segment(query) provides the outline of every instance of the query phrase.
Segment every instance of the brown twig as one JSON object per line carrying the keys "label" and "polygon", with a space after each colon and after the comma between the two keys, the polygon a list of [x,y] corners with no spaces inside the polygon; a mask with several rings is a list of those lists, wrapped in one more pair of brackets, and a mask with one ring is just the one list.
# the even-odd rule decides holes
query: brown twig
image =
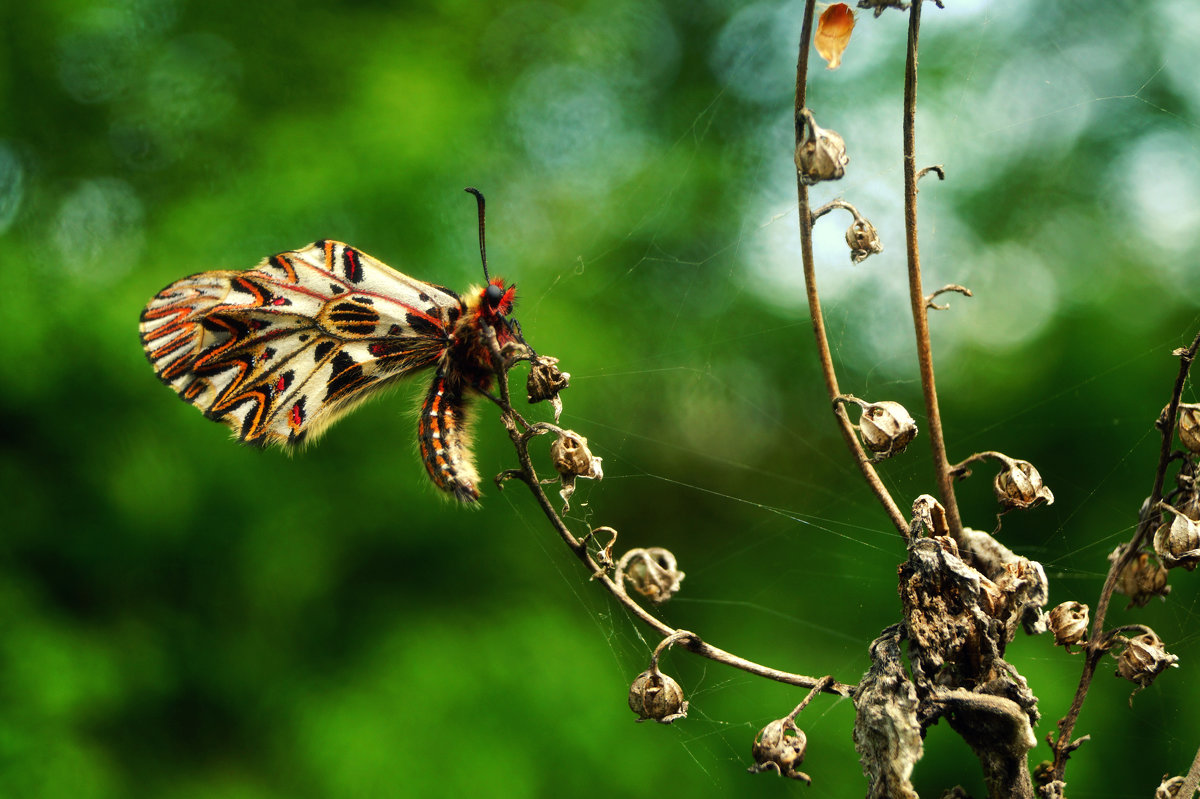
{"label": "brown twig", "polygon": [[[824,380],[830,400],[835,402],[834,413],[843,438],[864,478],[902,537],[907,534],[908,522],[887,490],[854,432],[854,427],[842,406],[836,404],[836,400],[841,394],[828,341],[817,288],[812,242],[813,215],[810,209],[808,189],[798,172],[797,185],[802,262],[811,320]],[[795,131],[797,147],[803,135],[802,114],[805,108],[807,71],[815,0],[806,0],[799,49],[795,102]]]}
{"label": "brown twig", "polygon": [[818,694],[822,692],[829,686],[835,683],[833,676],[827,676],[820,679],[817,683],[797,706],[783,719],[786,724],[794,721],[794,720],[812,700]]}
{"label": "brown twig", "polygon": [[1162,421],[1160,455],[1149,500],[1143,506],[1148,509],[1139,522],[1132,539],[1110,566],[1094,614],[1091,634],[1086,648],[1083,668],[1078,687],[1068,712],[1058,723],[1058,737],[1050,743],[1055,753],[1053,778],[1062,781],[1066,763],[1073,746],[1069,742],[1098,665],[1105,651],[1104,645],[1107,638],[1103,631],[1105,619],[1119,576],[1127,565],[1134,559],[1155,528],[1159,513],[1153,509],[1161,499],[1168,466],[1173,459],[1171,453],[1181,397],[1192,363],[1200,349],[1200,333],[1188,348],[1174,351],[1180,357],[1180,367],[1175,382],[1171,399]]}
{"label": "brown twig", "polygon": [[1200,749],[1198,749],[1195,757],[1189,771],[1185,777],[1184,781],[1175,795],[1179,797],[1192,797],[1200,786]]}
{"label": "brown twig", "polygon": [[527,424],[512,408],[507,369],[513,364],[501,354],[494,329],[485,328],[485,338],[492,355],[498,386],[497,404],[502,408],[502,418],[517,453],[520,469],[508,471],[505,476],[518,476],[529,489],[546,517],[562,539],[586,568],[595,581],[599,583],[635,617],[660,634],[692,652],[708,659],[778,682],[809,688],[822,685],[822,691],[846,697],[850,695],[855,686],[775,669],[746,659],[707,643],[693,633],[676,630],[655,617],[630,597],[623,586],[612,578],[591,555],[587,543],[590,537],[576,538],[558,513],[543,489],[529,453],[529,443],[533,438],[558,428],[545,423]]}
{"label": "brown twig", "polygon": [[852,214],[855,220],[862,220],[863,218],[861,214],[854,205],[842,199],[834,199],[812,212],[811,217],[813,223],[832,211],[839,208],[847,211]]}
{"label": "brown twig", "polygon": [[963,479],[971,475],[971,471],[968,466],[990,459],[999,461],[1007,468],[1012,468],[1015,464],[1014,460],[1003,453],[995,451],[984,451],[974,453],[958,463],[949,466],[949,474],[956,479]]}
{"label": "brown twig", "polygon": [[917,85],[917,58],[922,0],[914,0],[910,6],[905,75],[903,123],[903,161],[905,208],[905,235],[911,306],[915,329],[920,373],[928,421],[931,450],[940,500],[945,508],[952,537],[962,543],[962,523],[957,504],[947,455],[935,381],[925,294],[922,287],[917,226],[917,170],[915,164],[915,116]]}
{"label": "brown twig", "polygon": [[970,289],[958,284],[948,284],[929,295],[926,299],[927,308],[931,310],[946,310],[950,307],[949,304],[937,304],[934,300],[940,295],[944,293],[954,292],[959,293],[967,297],[973,297],[973,293]]}
{"label": "brown twig", "polygon": [[941,164],[928,166],[922,169],[917,173],[916,178],[918,181],[926,175],[932,172],[937,175],[940,181],[944,181],[946,178],[944,168]]}

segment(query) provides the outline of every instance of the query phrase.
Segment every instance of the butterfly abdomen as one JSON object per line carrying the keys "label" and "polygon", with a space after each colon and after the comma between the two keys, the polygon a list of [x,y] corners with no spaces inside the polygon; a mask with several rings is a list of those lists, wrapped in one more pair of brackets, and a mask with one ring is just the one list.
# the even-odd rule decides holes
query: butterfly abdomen
{"label": "butterfly abdomen", "polygon": [[468,408],[469,398],[464,394],[462,382],[451,372],[451,367],[444,363],[438,369],[420,412],[418,435],[422,459],[433,482],[440,489],[467,503],[475,502],[480,496],[478,488],[479,476],[474,466],[470,445]]}

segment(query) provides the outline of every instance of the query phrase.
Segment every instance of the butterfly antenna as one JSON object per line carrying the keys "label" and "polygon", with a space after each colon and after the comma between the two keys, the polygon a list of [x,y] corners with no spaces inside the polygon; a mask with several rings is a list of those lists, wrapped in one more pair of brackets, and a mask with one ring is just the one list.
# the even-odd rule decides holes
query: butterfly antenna
{"label": "butterfly antenna", "polygon": [[485,279],[490,282],[490,278],[487,267],[485,241],[485,202],[484,195],[477,189],[473,187],[466,187],[465,191],[475,196],[477,200],[478,212],[478,219],[480,250],[481,258]]}

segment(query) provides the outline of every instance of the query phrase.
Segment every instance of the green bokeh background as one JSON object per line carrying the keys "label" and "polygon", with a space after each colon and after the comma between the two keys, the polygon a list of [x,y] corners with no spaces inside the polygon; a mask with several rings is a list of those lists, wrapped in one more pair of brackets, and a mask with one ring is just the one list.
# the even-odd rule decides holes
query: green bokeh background
{"label": "green bokeh background", "polygon": [[[690,718],[671,727],[634,725],[624,694],[655,644],[589,581],[519,486],[487,490],[481,511],[464,511],[436,498],[415,455],[414,417],[423,377],[362,408],[297,457],[240,448],[155,381],[136,338],[138,310],[164,284],[200,269],[249,267],[265,255],[327,237],[348,241],[417,278],[462,288],[479,279],[473,201],[460,190],[474,184],[488,194],[491,268],[520,285],[518,316],[531,343],[573,373],[564,419],[604,457],[605,481],[583,486],[569,517],[577,532],[602,523],[621,530],[618,545],[672,548],[688,578],[661,617],[747,657],[782,668],[858,681],[871,639],[898,616],[894,574],[904,550],[854,472],[833,429],[816,367],[800,279],[790,138],[799,3],[690,1],[340,3],[164,0],[0,4],[0,419],[0,525],[0,796],[27,797],[762,796],[856,797],[865,790],[850,739],[852,705],[822,698],[805,711],[812,788],[744,773],[754,730],[793,707],[801,694],[676,652],[663,661],[692,699]],[[1047,565],[1053,602],[1096,599],[1110,549],[1128,537],[1155,466],[1155,420],[1177,370],[1170,353],[1200,326],[1200,13],[1192,2],[949,2],[924,14],[918,161],[946,164],[947,182],[921,184],[925,286],[964,283],[977,292],[933,319],[941,402],[953,458],[990,448],[1033,460],[1057,495],[1054,506],[1004,520],[1003,541]],[[844,391],[903,402],[924,422],[904,290],[899,142],[904,18],[861,16],[841,70],[813,69],[810,106],[848,141],[852,162],[844,181],[814,188],[815,202],[844,195],[877,223],[886,252],[851,268],[837,212],[816,229],[822,288]],[[1183,773],[1200,743],[1198,576],[1177,573],[1170,600],[1109,618],[1153,625],[1182,663],[1128,706],[1129,687],[1102,670],[1076,731],[1093,735],[1068,768],[1071,797],[1150,796],[1163,772]],[[1017,639],[1008,652],[1043,702],[1042,738],[1068,705],[1081,663],[1044,639]],[[976,761],[944,725],[931,729],[915,781],[924,796],[959,782],[982,796]],[[933,489],[922,439],[883,471],[901,506]],[[494,408],[479,408],[479,469],[488,476],[514,464]],[[990,530],[994,512],[985,469],[960,492],[965,519]]]}

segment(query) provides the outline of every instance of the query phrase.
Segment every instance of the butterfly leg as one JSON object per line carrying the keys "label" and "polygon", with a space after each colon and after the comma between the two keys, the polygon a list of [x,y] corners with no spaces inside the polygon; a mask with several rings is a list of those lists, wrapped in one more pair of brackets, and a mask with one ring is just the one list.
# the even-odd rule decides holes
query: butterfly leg
{"label": "butterfly leg", "polygon": [[418,431],[422,459],[435,485],[465,503],[472,503],[480,497],[478,488],[479,476],[473,464],[473,457],[470,448],[468,401],[459,382],[447,380],[444,367],[439,367],[421,410]]}

